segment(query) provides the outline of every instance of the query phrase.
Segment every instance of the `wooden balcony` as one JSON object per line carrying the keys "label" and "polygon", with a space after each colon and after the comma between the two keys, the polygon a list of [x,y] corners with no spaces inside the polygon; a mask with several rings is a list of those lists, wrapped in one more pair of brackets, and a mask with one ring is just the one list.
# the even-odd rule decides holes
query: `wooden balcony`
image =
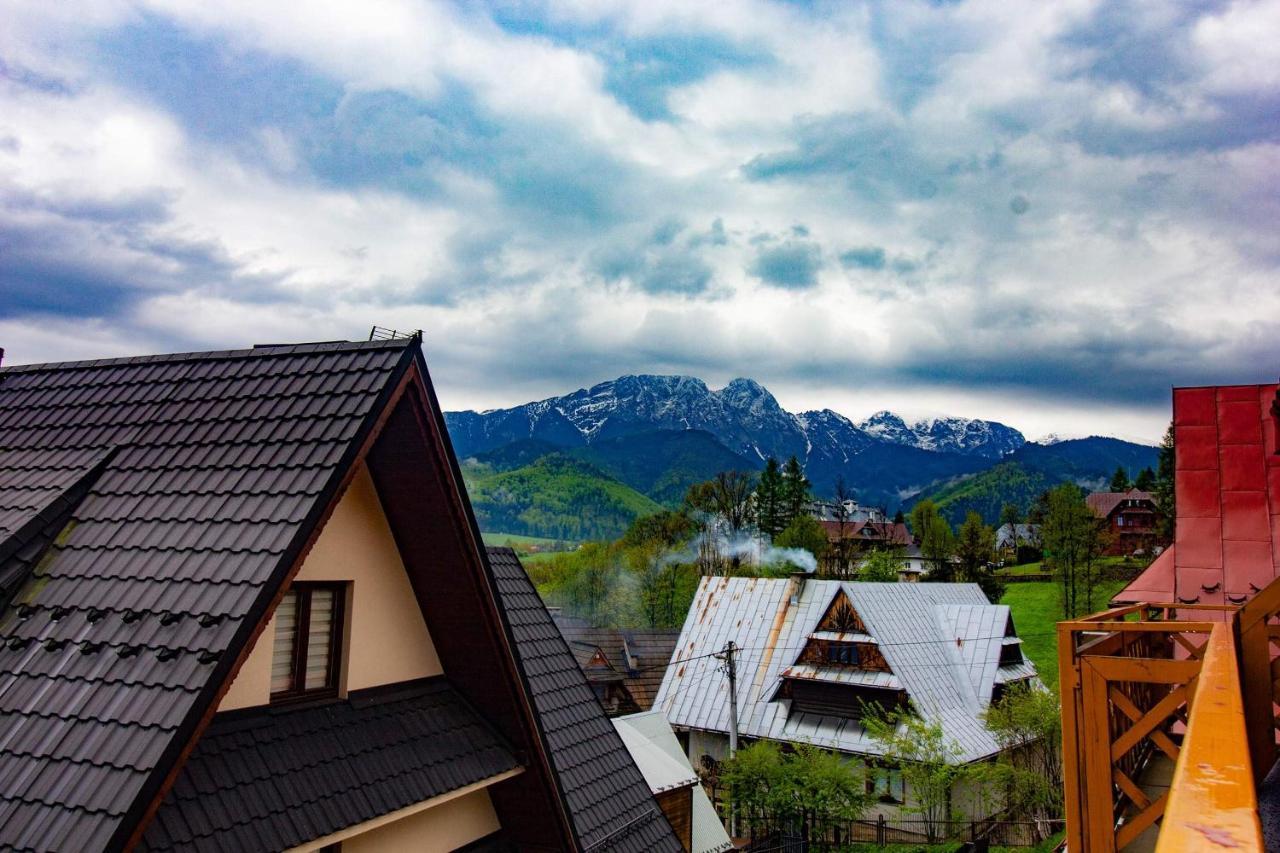
{"label": "wooden balcony", "polygon": [[1067,813],[1067,849],[1071,851],[1176,851],[1210,849],[1264,851],[1256,790],[1276,760],[1278,650],[1280,646],[1280,581],[1275,581],[1243,606],[1145,603],[1107,611],[1058,625]]}

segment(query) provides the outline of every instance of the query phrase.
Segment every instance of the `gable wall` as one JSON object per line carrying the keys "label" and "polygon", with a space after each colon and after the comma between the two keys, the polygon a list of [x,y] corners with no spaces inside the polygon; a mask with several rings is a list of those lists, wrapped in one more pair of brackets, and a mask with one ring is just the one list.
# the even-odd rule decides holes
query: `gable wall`
{"label": "gable wall", "polygon": [[[297,576],[298,581],[351,581],[344,649],[342,692],[441,674],[443,670],[368,471],[362,466],[325,526]],[[221,711],[267,704],[270,698],[270,671],[275,625],[273,616],[217,710]]]}

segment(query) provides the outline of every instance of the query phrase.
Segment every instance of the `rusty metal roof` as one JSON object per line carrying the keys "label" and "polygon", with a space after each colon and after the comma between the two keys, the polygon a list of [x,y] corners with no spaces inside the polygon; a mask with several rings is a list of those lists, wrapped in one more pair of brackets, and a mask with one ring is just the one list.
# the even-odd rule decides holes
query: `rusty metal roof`
{"label": "rusty metal roof", "polygon": [[[812,677],[828,677],[831,667],[807,667],[796,662],[802,650],[836,595],[843,589],[893,672],[872,674],[843,668],[845,682],[888,687],[901,686],[921,713],[940,722],[965,762],[993,754],[1000,748],[979,718],[991,695],[1008,618],[1008,607],[990,604],[976,584],[863,583],[807,579],[800,588],[797,603],[790,603],[794,581],[784,579],[715,577],[701,581],[654,705],[677,727],[728,732],[727,681],[715,654],[731,640],[740,648],[738,672],[739,732],[745,737],[804,742],[852,753],[876,755],[882,751],[857,722],[847,718],[790,712],[790,700],[771,701],[786,670]],[[1024,674],[1034,676],[1034,667],[1026,662]]]}

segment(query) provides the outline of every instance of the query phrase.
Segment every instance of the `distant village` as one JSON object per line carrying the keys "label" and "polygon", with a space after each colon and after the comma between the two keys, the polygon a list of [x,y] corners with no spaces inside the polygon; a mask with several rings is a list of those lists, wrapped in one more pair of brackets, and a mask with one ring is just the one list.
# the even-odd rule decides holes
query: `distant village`
{"label": "distant village", "polygon": [[[1125,844],[1159,831],[1164,805],[1143,792],[1155,773],[1196,773],[1173,761],[1203,731],[1185,686],[1212,649],[1148,622],[1176,611],[1227,613],[1269,585],[1273,564],[1241,573],[1235,555],[1272,548],[1245,485],[1269,484],[1260,444],[1224,443],[1222,479],[1185,466],[1218,458],[1217,432],[1187,432],[1178,454],[1167,440],[1158,471],[1117,471],[1107,492],[1060,483],[990,524],[974,511],[955,530],[927,499],[894,516],[845,494],[816,498],[797,460],[769,461],[760,474],[726,471],[690,487],[683,507],[639,517],[621,539],[551,552],[483,544],[431,388],[418,334],[371,336],[371,340],[0,368],[0,420],[9,446],[0,469],[0,630],[4,845],[18,849],[595,850],[865,850],[893,845],[1043,848],[1080,829],[1087,809]],[[1080,787],[1080,768],[1101,761],[1090,720],[1131,721],[1112,730],[1115,789]],[[1213,523],[1227,565],[1214,571],[1180,561],[1209,559],[1184,537]],[[1170,688],[1080,693],[1082,678],[1174,685]],[[1151,657],[1131,672],[1118,666],[1136,654]]]}

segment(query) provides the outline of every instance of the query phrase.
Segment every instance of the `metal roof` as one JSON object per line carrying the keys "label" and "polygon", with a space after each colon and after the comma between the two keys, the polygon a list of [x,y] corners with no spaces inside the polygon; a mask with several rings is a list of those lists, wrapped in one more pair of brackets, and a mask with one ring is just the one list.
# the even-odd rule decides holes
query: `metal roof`
{"label": "metal roof", "polygon": [[526,679],[545,742],[577,839],[584,850],[632,852],[665,851],[680,853],[682,847],[649,790],[642,775],[606,716],[513,549],[492,546],[486,553],[496,581],[496,592],[508,622],[518,664]]}
{"label": "metal roof", "polygon": [[[649,711],[616,718],[613,723],[637,762],[654,793],[699,780],[666,718],[658,711]],[[713,805],[700,784],[693,786],[691,853],[718,853],[733,849],[733,845]]]}
{"label": "metal roof", "polygon": [[[837,594],[843,590],[878,645],[896,679],[921,714],[938,721],[959,750],[959,760],[970,761],[996,753],[1000,747],[980,719],[990,698],[1008,617],[1008,607],[990,604],[976,584],[863,583],[808,579],[801,586],[796,604],[790,603],[794,579],[702,578],[654,705],[677,727],[728,732],[727,681],[715,656],[731,639],[739,648],[738,684],[739,734],[748,737],[805,742],[850,753],[877,755],[883,751],[857,721],[839,717],[790,712],[790,700],[771,701],[785,669],[796,670],[798,655]],[[858,673],[857,677],[877,679],[888,674]],[[850,673],[856,670],[820,667]]]}
{"label": "metal roof", "polygon": [[287,849],[517,768],[510,746],[484,722],[442,676],[424,680],[361,691],[344,700],[316,707],[260,708],[220,716],[207,728],[145,833],[139,850],[264,851]]}
{"label": "metal roof", "polygon": [[0,848],[88,850],[123,844],[224,678],[278,581],[320,516],[323,495],[335,485],[394,375],[408,367],[407,341],[311,345],[0,368],[0,679]]}
{"label": "metal roof", "polygon": [[1114,597],[1118,601],[1176,601],[1206,604],[1242,604],[1280,575],[1280,453],[1276,409],[1280,386],[1272,384],[1173,389],[1176,509],[1175,544],[1125,590]]}

